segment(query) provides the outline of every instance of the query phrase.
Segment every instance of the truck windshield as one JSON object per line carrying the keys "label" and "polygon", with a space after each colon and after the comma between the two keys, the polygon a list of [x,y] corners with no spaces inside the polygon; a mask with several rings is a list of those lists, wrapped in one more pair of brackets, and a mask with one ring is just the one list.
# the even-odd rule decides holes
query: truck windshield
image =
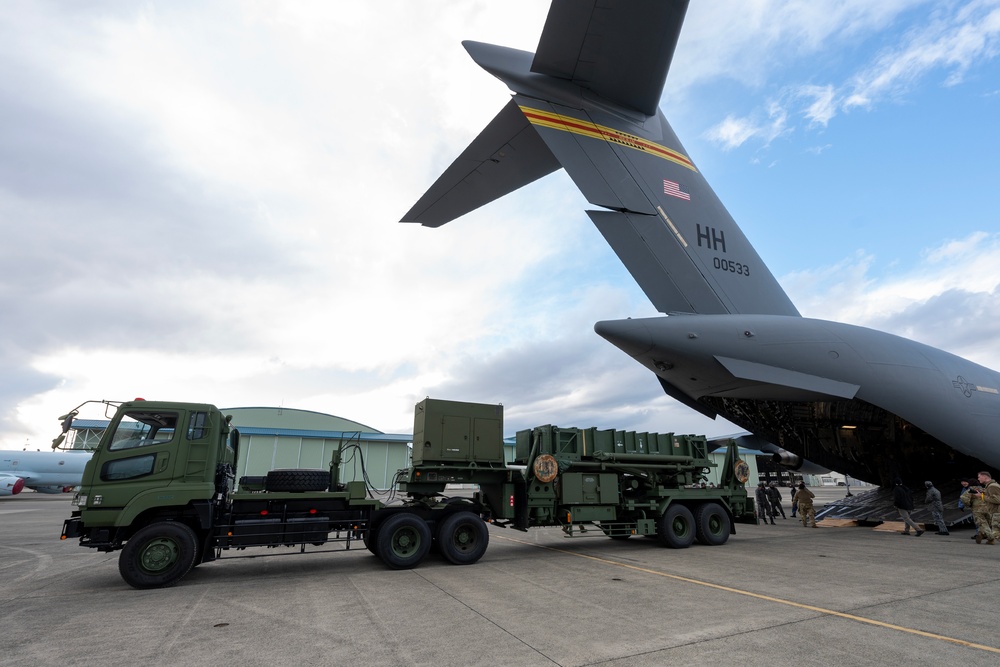
{"label": "truck windshield", "polygon": [[118,424],[111,438],[109,450],[118,450],[164,444],[168,443],[173,439],[179,414],[171,412],[153,412],[136,410],[127,412]]}

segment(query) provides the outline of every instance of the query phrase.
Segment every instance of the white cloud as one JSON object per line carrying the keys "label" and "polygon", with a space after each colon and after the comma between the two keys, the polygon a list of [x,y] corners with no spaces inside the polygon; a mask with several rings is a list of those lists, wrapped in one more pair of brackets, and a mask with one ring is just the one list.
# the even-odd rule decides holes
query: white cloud
{"label": "white cloud", "polygon": [[833,86],[829,84],[825,86],[806,85],[799,88],[798,95],[801,97],[814,100],[805,110],[804,115],[811,123],[825,127],[836,114],[837,108]]}
{"label": "white cloud", "polygon": [[732,149],[740,146],[753,137],[763,134],[761,127],[746,118],[737,118],[733,116],[727,116],[722,122],[707,131],[706,138],[721,145],[726,149]]}
{"label": "white cloud", "polygon": [[784,106],[775,102],[768,104],[766,119],[737,118],[733,116],[729,116],[720,123],[706,131],[705,136],[708,140],[720,145],[723,149],[728,150],[739,147],[751,139],[759,139],[765,146],[777,138],[788,132],[787,124],[788,116]]}

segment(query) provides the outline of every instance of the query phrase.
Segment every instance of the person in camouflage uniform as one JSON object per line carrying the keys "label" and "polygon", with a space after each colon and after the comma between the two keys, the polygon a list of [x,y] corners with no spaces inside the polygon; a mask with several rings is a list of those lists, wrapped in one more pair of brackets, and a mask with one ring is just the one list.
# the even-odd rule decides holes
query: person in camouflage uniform
{"label": "person in camouflage uniform", "polygon": [[1000,484],[993,480],[990,473],[983,471],[978,474],[978,479],[984,490],[985,502],[985,512],[987,516],[987,527],[989,532],[986,534],[987,540],[987,544],[994,545],[996,539],[1000,538]]}
{"label": "person in camouflage uniform", "polygon": [[986,504],[982,487],[976,486],[967,486],[960,498],[961,503],[971,512],[977,531],[975,537],[977,544],[981,544],[983,539],[988,535],[989,528],[989,524],[986,511]]}
{"label": "person in camouflage uniform", "polygon": [[811,520],[813,528],[817,527],[815,511],[813,505],[814,493],[807,489],[804,483],[800,483],[794,497],[803,526],[806,528]]}

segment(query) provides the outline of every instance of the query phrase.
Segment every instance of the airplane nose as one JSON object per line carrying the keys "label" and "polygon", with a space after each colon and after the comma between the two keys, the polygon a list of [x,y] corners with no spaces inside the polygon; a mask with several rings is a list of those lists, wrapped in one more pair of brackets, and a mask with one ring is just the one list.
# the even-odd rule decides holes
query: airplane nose
{"label": "airplane nose", "polygon": [[623,320],[601,321],[596,323],[594,327],[596,333],[615,345],[631,356],[636,357],[645,353],[652,349],[653,345],[650,333],[645,324],[636,320],[627,319]]}

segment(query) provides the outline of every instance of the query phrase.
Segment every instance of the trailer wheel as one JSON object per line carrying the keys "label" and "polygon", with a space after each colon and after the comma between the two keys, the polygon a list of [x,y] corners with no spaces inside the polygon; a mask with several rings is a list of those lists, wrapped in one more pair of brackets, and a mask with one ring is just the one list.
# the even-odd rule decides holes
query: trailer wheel
{"label": "trailer wheel", "polygon": [[478,515],[468,511],[461,511],[448,516],[439,526],[437,543],[442,554],[449,562],[458,565],[466,565],[476,563],[484,554],[489,544],[489,532],[485,522]]}
{"label": "trailer wheel", "polygon": [[119,570],[122,577],[130,586],[139,589],[161,588],[173,585],[192,569],[198,548],[195,533],[188,525],[173,521],[164,521],[148,525],[139,530],[127,541],[119,557]]}
{"label": "trailer wheel", "polygon": [[671,504],[661,518],[658,525],[658,536],[661,544],[673,548],[688,548],[693,542],[696,534],[693,513],[686,507],[679,504]]}
{"label": "trailer wheel", "polygon": [[266,489],[271,492],[308,492],[325,491],[329,487],[330,479],[330,474],[328,470],[316,469],[280,469],[268,471],[266,481]]}
{"label": "trailer wheel", "polygon": [[697,506],[695,514],[696,536],[699,543],[710,546],[718,546],[724,544],[728,541],[731,530],[731,523],[727,511],[717,503],[709,502]]}
{"label": "trailer wheel", "polygon": [[376,536],[377,554],[391,569],[406,569],[414,567],[422,561],[429,550],[431,542],[431,533],[426,521],[412,513],[401,512],[387,518],[379,527]]}

